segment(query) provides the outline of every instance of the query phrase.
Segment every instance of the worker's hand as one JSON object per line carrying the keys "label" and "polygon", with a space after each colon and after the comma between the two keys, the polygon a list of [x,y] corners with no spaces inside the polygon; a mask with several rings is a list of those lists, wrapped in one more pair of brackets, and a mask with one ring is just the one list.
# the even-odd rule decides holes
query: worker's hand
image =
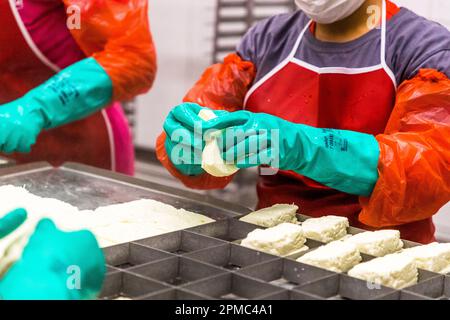
{"label": "worker's hand", "polygon": [[315,128],[310,126],[290,122],[269,114],[244,111],[237,111],[232,113],[222,113],[218,118],[208,121],[208,128],[222,130],[223,148],[223,157],[226,163],[233,163],[240,168],[245,168],[262,165],[266,165],[283,170],[294,171],[335,189],[356,195],[370,195],[373,188],[378,178],[378,170],[379,147],[376,138],[367,134],[351,131]]}
{"label": "worker's hand", "polygon": [[0,151],[5,153],[20,152],[26,153],[31,151],[31,146],[35,144],[37,137],[44,127],[45,120],[42,113],[38,110],[34,109],[33,107],[26,97],[23,97],[3,105],[0,105]]}
{"label": "worker's hand", "polygon": [[[183,103],[172,109],[166,119],[164,125],[164,130],[166,134],[165,149],[173,165],[184,175],[196,176],[205,173],[201,166],[201,157],[205,142],[203,138],[204,131],[208,129],[206,122],[197,115],[203,108],[197,104],[191,103]],[[217,116],[227,112],[223,111],[213,111]]]}
{"label": "worker's hand", "polygon": [[8,235],[14,231],[21,225],[23,224],[27,217],[27,212],[23,209],[17,209],[13,211],[0,218],[0,240]]}
{"label": "worker's hand", "polygon": [[105,262],[103,254],[93,234],[87,231],[67,232],[59,231],[50,219],[44,219],[40,221],[23,252],[21,259],[14,264],[0,281],[0,299],[16,300],[27,299],[39,300],[46,299],[69,299],[73,300],[84,299],[95,299],[100,290],[103,282],[105,271]]}

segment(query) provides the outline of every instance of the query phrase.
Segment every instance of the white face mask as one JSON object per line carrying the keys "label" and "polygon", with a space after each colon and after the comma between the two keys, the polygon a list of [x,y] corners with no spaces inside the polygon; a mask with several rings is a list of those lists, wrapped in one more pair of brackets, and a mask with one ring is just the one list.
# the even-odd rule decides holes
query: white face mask
{"label": "white face mask", "polygon": [[356,11],[366,0],[295,0],[298,7],[308,16],[313,20],[319,23],[328,24],[336,22],[346,18]]}

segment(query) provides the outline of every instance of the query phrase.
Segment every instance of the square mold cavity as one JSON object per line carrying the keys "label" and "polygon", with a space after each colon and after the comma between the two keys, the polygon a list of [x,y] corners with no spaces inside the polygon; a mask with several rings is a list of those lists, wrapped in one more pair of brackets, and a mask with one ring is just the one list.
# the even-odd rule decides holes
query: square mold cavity
{"label": "square mold cavity", "polygon": [[225,242],[214,238],[186,231],[177,231],[175,232],[169,233],[137,241],[135,242],[155,249],[156,249],[175,254],[183,254],[219,245],[225,243]]}
{"label": "square mold cavity", "polygon": [[263,229],[265,228],[251,224],[234,219],[228,219],[207,224],[187,229],[188,231],[196,233],[210,237],[212,237],[226,241],[231,242],[245,238],[248,234],[250,232],[258,228]]}
{"label": "square mold cavity", "polygon": [[[450,294],[448,286],[448,280],[444,275],[440,275],[434,274],[436,276],[432,276],[433,273],[427,272],[429,273],[427,279],[424,279],[417,284],[404,289],[403,292],[421,296],[433,299],[450,299]],[[420,269],[420,273],[424,273],[424,271]]]}
{"label": "square mold cavity", "polygon": [[107,274],[104,282],[102,290],[100,294],[100,299],[112,300],[117,299],[136,299],[142,296],[171,288],[164,284],[136,275],[121,271]]}
{"label": "square mold cavity", "polygon": [[349,277],[342,274],[337,274],[332,276],[301,286],[295,288],[292,290],[297,291],[301,294],[305,294],[305,298],[308,297],[320,299],[335,300],[349,299],[354,300],[372,300],[379,299],[385,296],[395,294],[396,290],[378,285],[372,285],[365,281]]}
{"label": "square mold cavity", "polygon": [[234,273],[229,272],[218,276],[194,282],[183,287],[183,289],[188,290],[203,295],[216,299],[233,300],[257,300],[261,298],[284,290],[272,285]]}
{"label": "square mold cavity", "polygon": [[178,288],[174,288],[161,291],[148,295],[138,298],[138,300],[194,300],[211,300],[211,298],[206,296],[189,291]]}
{"label": "square mold cavity", "polygon": [[279,260],[274,260],[251,266],[241,269],[237,273],[275,285],[285,289],[291,289],[297,286],[316,281],[323,278],[329,277],[334,274],[333,272],[286,259],[281,259]]}
{"label": "square mold cavity", "polygon": [[171,254],[134,243],[124,243],[126,244],[115,245],[117,246],[108,247],[103,249],[107,265],[111,267],[122,269],[126,269],[136,265],[142,264],[167,258],[173,256]]}
{"label": "square mold cavity", "polygon": [[435,300],[435,299],[425,296],[419,295],[421,294],[417,294],[410,292],[406,291],[402,291],[401,290],[399,299],[402,300]]}
{"label": "square mold cavity", "polygon": [[253,250],[234,244],[226,244],[219,246],[195,252],[185,255],[187,257],[199,261],[217,266],[231,271],[235,271],[245,267],[258,264],[262,262],[278,259],[277,257]]}
{"label": "square mold cavity", "polygon": [[336,274],[331,276],[309,283],[293,288],[291,295],[291,300],[318,300],[337,299],[341,298],[339,290],[339,275]]}
{"label": "square mold cavity", "polygon": [[163,282],[170,285],[177,286],[183,285],[187,283],[217,275],[218,275],[227,271],[220,268],[183,257],[174,257],[135,267],[128,269],[128,272],[138,274],[157,281]]}

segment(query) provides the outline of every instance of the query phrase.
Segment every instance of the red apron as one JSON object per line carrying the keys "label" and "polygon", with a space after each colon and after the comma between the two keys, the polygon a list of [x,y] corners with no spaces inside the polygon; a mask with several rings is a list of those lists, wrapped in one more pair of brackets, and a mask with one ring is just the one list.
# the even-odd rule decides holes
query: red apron
{"label": "red apron", "polygon": [[[57,167],[68,160],[107,169],[113,169],[114,163],[114,149],[111,128],[105,111],[103,110],[89,117],[61,127],[43,132],[39,136],[30,154],[20,154],[6,155],[13,158],[19,163],[25,163],[37,161],[46,161]],[[45,81],[58,72],[59,68],[46,59],[35,46],[22,23],[19,16],[13,0],[1,0],[0,5],[0,19],[1,23],[0,34],[0,105],[18,98]]]}
{"label": "red apron", "polygon": [[[288,57],[252,87],[245,100],[245,106],[248,111],[268,113],[290,121],[318,127],[350,130],[375,135],[383,133],[395,103],[396,89],[396,78],[385,62],[386,34],[386,5],[384,1],[381,34],[381,61],[379,65],[366,68],[342,68],[338,67],[320,68],[295,58],[304,34],[309,31],[310,23],[302,30],[294,47]],[[361,226],[357,218],[361,210],[358,197],[340,192],[293,172],[281,171],[274,175],[261,175],[258,184],[257,189],[259,200],[258,209],[278,203],[297,203],[302,213],[316,217],[330,214],[347,216],[353,226]],[[426,231],[427,242],[434,233],[431,220],[401,226],[402,236],[407,239],[424,240],[420,235],[421,231]]]}

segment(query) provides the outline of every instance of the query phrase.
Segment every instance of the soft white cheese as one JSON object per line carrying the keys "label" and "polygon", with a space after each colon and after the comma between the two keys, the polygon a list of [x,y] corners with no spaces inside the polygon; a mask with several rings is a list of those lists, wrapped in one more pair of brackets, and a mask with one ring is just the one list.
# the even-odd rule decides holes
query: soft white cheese
{"label": "soft white cheese", "polygon": [[302,248],[306,241],[301,226],[290,223],[283,223],[274,227],[266,229],[256,229],[249,233],[246,238],[242,240],[241,245],[253,249],[280,256],[285,256],[293,253]]}
{"label": "soft white cheese", "polygon": [[242,221],[264,227],[272,227],[280,224],[285,222],[292,223],[297,223],[296,212],[297,214],[298,206],[294,205],[284,204],[275,204],[275,205],[255,211],[239,219]]}
{"label": "soft white cheese", "polygon": [[348,275],[359,279],[397,289],[401,289],[416,284],[418,281],[418,271],[417,266],[413,258],[400,254],[396,253],[394,254],[390,254],[383,257],[376,258],[370,261],[363,263],[357,265],[348,272]]}
{"label": "soft white cheese", "polygon": [[357,234],[345,240],[347,242],[353,243],[357,245],[360,252],[377,257],[381,257],[391,253],[397,252],[403,248],[403,243],[400,238],[400,232],[397,230],[380,230],[378,231],[369,231]]}
{"label": "soft white cheese", "polygon": [[59,228],[65,231],[73,231],[83,229],[91,230],[96,237],[101,247],[128,242],[178,230],[184,229],[215,221],[206,216],[174,207],[154,200],[145,199],[97,208],[96,210],[81,210],[60,200],[40,197],[30,193],[26,189],[9,185],[0,187],[0,198],[9,200],[0,202],[0,218],[15,208],[23,208],[27,210],[28,216],[26,221],[12,233],[0,240],[0,278],[12,264],[20,258],[25,247],[38,222],[43,218],[51,218]]}
{"label": "soft white cheese", "polygon": [[362,261],[362,258],[356,244],[348,243],[341,241],[333,241],[314,250],[309,252],[297,259],[297,261],[303,263],[326,269],[335,272],[345,272],[347,271]]}
{"label": "soft white cheese", "polygon": [[450,268],[450,243],[432,243],[427,245],[423,245],[406,249],[403,250],[400,254],[409,256],[413,258],[417,264],[418,268],[426,270],[433,272],[446,274]]}
{"label": "soft white cheese", "polygon": [[[223,160],[219,146],[217,142],[217,139],[213,133],[209,140],[205,142],[205,146],[202,152],[202,161],[201,166],[205,171],[213,176],[218,177],[224,177],[229,176],[237,172],[238,168],[233,164],[228,164]],[[213,111],[206,109],[202,109],[198,115],[202,120],[208,121],[213,119],[217,117]]]}
{"label": "soft white cheese", "polygon": [[308,219],[302,223],[302,227],[307,238],[313,239],[321,242],[328,243],[332,241],[338,240],[344,237],[347,233],[347,228],[349,227],[349,223],[348,218],[344,217],[330,215],[317,218],[312,218]]}

